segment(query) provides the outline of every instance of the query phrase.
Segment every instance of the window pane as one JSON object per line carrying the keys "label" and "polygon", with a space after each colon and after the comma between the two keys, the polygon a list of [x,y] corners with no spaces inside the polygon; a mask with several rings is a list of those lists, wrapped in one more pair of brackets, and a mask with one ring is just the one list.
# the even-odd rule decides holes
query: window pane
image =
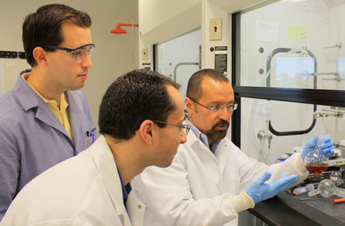
{"label": "window pane", "polygon": [[240,19],[241,23],[240,32],[240,86],[274,87],[345,90],[345,51],[341,44],[345,42],[345,30],[341,29],[345,24],[345,1],[331,1],[309,0],[301,1],[287,0],[283,0],[251,9],[241,12]]}
{"label": "window pane", "polygon": [[158,44],[157,47],[156,59],[157,65],[157,71],[162,74],[170,77],[180,84],[181,84],[180,92],[183,98],[185,98],[186,92],[186,87],[189,79],[191,75],[195,72],[199,70],[200,57],[201,35],[201,30],[199,29],[183,35],[176,38],[163,43]]}

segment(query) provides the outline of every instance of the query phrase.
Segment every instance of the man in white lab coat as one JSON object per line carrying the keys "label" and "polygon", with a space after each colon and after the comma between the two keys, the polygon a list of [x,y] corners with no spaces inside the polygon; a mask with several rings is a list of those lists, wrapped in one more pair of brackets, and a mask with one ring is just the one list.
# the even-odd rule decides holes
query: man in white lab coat
{"label": "man in white lab coat", "polygon": [[146,167],[153,165],[161,167],[166,167],[170,165],[180,143],[185,143],[189,127],[182,124],[185,119],[182,98],[178,91],[179,86],[167,77],[147,70],[134,70],[119,78],[108,88],[102,100],[99,115],[99,126],[102,136],[89,148],[78,155],[55,166],[38,176],[25,186],[12,203],[0,224],[2,226],[24,226],[34,225],[38,226],[69,225],[95,225],[99,226],[120,225],[142,225],[144,206],[138,202],[129,182]]}
{"label": "man in white lab coat", "polygon": [[[249,208],[253,208],[256,203],[267,199],[286,189],[294,183],[299,183],[307,177],[308,173],[303,163],[304,156],[315,148],[316,139],[309,141],[302,153],[293,155],[283,163],[268,166],[249,157],[225,137],[233,110],[237,109],[237,105],[234,101],[234,93],[229,80],[220,73],[211,69],[204,69],[192,75],[189,81],[187,89],[187,96],[185,102],[188,113],[188,117],[185,122],[191,127],[187,142],[181,145],[170,167],[162,169],[157,167],[149,167],[140,175],[134,179],[137,197],[146,204],[144,225],[151,226],[161,225],[167,226],[174,225],[178,226],[223,225],[238,225],[238,213]],[[323,144],[324,152],[329,156],[333,155],[333,146],[329,135]]]}

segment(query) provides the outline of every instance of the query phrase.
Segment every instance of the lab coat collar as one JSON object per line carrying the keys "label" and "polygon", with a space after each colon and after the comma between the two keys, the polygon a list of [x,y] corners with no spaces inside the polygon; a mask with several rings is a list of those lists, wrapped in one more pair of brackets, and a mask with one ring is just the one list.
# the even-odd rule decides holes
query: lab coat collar
{"label": "lab coat collar", "polygon": [[118,175],[119,174],[115,160],[111,150],[104,136],[100,136],[94,143],[90,148],[93,158],[98,169],[104,181],[104,183],[108,191],[110,197],[116,209],[117,215],[123,215],[126,210],[124,206],[123,201],[122,193],[117,194],[117,191],[121,191],[121,183],[120,179]]}
{"label": "lab coat collar", "polygon": [[[220,172],[223,172],[225,168],[230,152],[231,141],[227,138],[225,138],[219,141],[217,141],[217,147],[214,147],[214,152],[211,152],[209,148],[196,134],[202,134],[187,118],[185,121],[191,128],[192,132],[188,133],[187,138],[187,142],[184,144],[180,144],[183,145],[187,145],[191,147],[193,151],[195,151],[200,158],[205,158],[205,162],[209,162],[206,160],[210,158],[217,160]],[[198,133],[194,133],[193,127],[196,128],[197,132]]]}
{"label": "lab coat collar", "polygon": [[215,153],[218,147],[221,140],[216,140],[212,141],[212,145],[211,149],[208,143],[208,140],[207,135],[206,135],[199,130],[186,116],[185,124],[186,122],[190,127],[192,131],[195,135],[198,138],[214,153]]}
{"label": "lab coat collar", "polygon": [[198,139],[199,138],[209,149],[209,146],[207,136],[200,131],[187,117],[185,120],[185,121],[190,127],[192,131]]}
{"label": "lab coat collar", "polygon": [[17,79],[17,81],[14,88],[14,92],[18,99],[23,109],[26,111],[30,110],[32,108],[38,107],[42,109],[43,110],[49,109],[49,107],[48,106],[44,107],[46,104],[31,88],[22,77],[22,74],[31,72],[31,70],[23,70],[25,71],[21,72]]}
{"label": "lab coat collar", "polygon": [[[44,101],[41,97],[38,96],[24,80],[22,77],[22,74],[32,72],[28,69],[21,72],[18,78],[14,88],[14,92],[18,100],[24,111],[28,111],[33,108],[37,108],[36,113],[36,118],[52,127],[66,135],[69,139],[72,146],[74,145],[67,132],[61,123],[50,109],[48,105]],[[81,118],[81,113],[79,109],[83,109],[80,102],[79,103],[73,100],[73,98],[69,98],[70,93],[66,92],[65,94],[70,104],[69,103],[70,112],[76,111],[76,114],[70,114],[70,122],[76,122],[79,125],[75,125],[71,124],[73,134],[75,130],[74,128],[80,128],[80,120],[76,120],[76,118]]]}
{"label": "lab coat collar", "polygon": [[129,194],[127,202],[127,211],[123,203],[123,196],[121,190],[121,182],[119,177],[116,163],[110,148],[104,136],[100,136],[90,148],[96,165],[103,179],[109,195],[113,203],[117,213],[125,221],[127,225],[131,222],[131,225],[138,225],[142,224],[143,220],[143,212],[144,211],[139,212],[138,208],[143,207],[143,211],[144,209],[144,205],[137,200],[133,191]]}

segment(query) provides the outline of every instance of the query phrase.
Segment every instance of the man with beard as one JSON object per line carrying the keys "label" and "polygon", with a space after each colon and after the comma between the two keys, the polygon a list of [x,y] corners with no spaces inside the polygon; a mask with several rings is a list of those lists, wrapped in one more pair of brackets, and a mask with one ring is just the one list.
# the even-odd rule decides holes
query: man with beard
{"label": "man with beard", "polygon": [[[189,81],[187,89],[187,96],[185,102],[188,115],[185,123],[191,127],[191,131],[188,135],[187,142],[181,145],[170,167],[166,168],[149,167],[139,176],[135,178],[135,183],[137,197],[146,204],[146,208],[144,220],[144,225],[162,225],[166,226],[173,225],[181,226],[220,225],[238,225],[238,213],[249,208],[253,208],[256,203],[272,197],[291,186],[301,182],[307,177],[308,173],[303,163],[304,156],[315,148],[317,138],[308,142],[302,153],[293,155],[284,162],[268,166],[261,162],[249,157],[231,142],[226,136],[231,116],[237,105],[234,101],[234,92],[229,80],[220,73],[212,69],[204,69],[193,74]],[[332,156],[334,151],[331,139],[328,135],[323,146],[323,150],[328,156]]]}

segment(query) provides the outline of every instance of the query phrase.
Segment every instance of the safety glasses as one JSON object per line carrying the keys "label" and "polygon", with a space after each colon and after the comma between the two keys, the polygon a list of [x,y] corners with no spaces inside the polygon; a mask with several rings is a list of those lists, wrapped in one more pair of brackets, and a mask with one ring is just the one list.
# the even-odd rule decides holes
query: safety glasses
{"label": "safety glasses", "polygon": [[95,45],[92,43],[84,45],[74,48],[70,48],[55,46],[44,45],[43,48],[51,50],[62,50],[66,51],[69,58],[72,62],[78,63],[82,63],[85,59],[88,54],[91,58]]}

